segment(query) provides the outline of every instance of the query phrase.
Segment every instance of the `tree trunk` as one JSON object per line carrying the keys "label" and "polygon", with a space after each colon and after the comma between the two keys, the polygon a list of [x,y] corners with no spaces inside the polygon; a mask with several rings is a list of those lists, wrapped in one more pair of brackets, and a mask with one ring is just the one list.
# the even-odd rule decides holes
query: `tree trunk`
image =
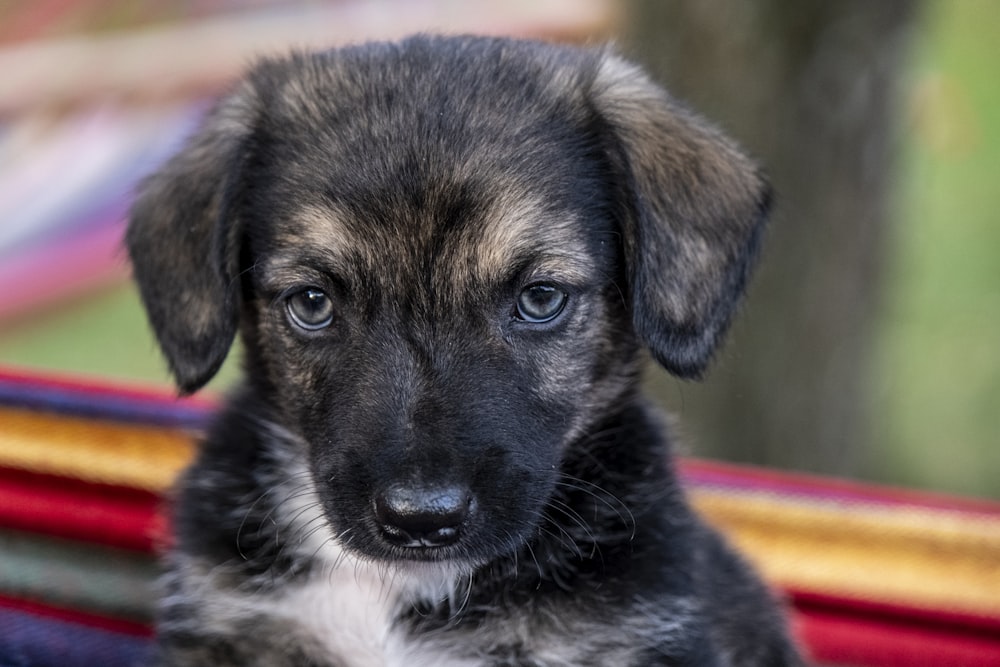
{"label": "tree trunk", "polygon": [[759,0],[751,3],[726,0],[631,0],[625,51],[646,66],[673,92],[725,128],[762,162],[776,189],[777,204],[763,258],[752,285],[748,301],[708,379],[699,385],[672,380],[656,372],[649,381],[680,420],[694,454],[825,473],[865,475],[870,425],[870,371],[891,195],[900,82],[915,10],[912,0]]}

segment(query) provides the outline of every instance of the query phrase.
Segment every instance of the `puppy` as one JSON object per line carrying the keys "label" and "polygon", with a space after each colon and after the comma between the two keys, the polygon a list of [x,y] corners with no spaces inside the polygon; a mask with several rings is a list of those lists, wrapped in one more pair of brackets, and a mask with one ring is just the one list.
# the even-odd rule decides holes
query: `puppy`
{"label": "puppy", "polygon": [[646,350],[679,378],[699,377],[728,326],[757,251],[769,202],[768,187],[754,165],[725,137],[669,97],[635,67],[609,52],[502,39],[417,37],[395,44],[373,44],[260,62],[218,106],[185,148],[140,187],[126,239],[147,314],[181,392],[194,392],[215,374],[238,332],[243,343],[245,378],[209,432],[177,491],[175,531],[158,626],[160,665],[359,667],[798,665],[779,611],[758,579],[689,508],[669,462],[670,436],[637,387]]}

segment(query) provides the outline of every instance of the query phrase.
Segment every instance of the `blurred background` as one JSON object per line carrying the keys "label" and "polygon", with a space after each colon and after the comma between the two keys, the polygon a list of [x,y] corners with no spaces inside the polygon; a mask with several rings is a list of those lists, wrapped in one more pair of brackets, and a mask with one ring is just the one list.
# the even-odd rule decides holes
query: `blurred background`
{"label": "blurred background", "polygon": [[[707,381],[693,385],[651,369],[648,383],[680,423],[684,453],[1000,499],[1000,4],[987,0],[758,0],[750,3],[727,0],[520,0],[488,3],[471,0],[397,0],[316,2],[205,0],[137,4],[120,0],[0,0],[0,366],[168,385],[169,379],[149,332],[119,246],[133,184],[177,148],[215,96],[258,54],[400,36],[415,31],[480,32],[599,44],[609,40],[735,137],[764,163],[778,191],[778,205],[765,254],[745,309]],[[231,363],[210,389],[220,392],[235,376]]]}

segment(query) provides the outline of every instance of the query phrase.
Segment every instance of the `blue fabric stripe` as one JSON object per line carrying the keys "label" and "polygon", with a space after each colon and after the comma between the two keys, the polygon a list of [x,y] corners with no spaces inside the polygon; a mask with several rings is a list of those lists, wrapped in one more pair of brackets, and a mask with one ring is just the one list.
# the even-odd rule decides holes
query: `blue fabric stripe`
{"label": "blue fabric stripe", "polygon": [[67,388],[55,387],[41,383],[36,385],[22,380],[13,381],[0,379],[0,406],[5,406],[57,412],[61,414],[153,425],[196,429],[204,427],[213,411],[209,406],[162,399],[119,396],[107,393],[77,391]]}
{"label": "blue fabric stripe", "polygon": [[0,608],[0,667],[137,667],[150,664],[153,654],[153,639],[89,627],[55,619],[50,619],[19,611]]}

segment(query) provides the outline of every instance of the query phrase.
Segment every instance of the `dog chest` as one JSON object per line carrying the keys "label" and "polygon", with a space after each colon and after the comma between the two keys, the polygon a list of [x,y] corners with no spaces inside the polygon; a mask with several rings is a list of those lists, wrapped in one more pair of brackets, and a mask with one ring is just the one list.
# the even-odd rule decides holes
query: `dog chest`
{"label": "dog chest", "polygon": [[347,557],[339,559],[333,569],[305,585],[286,592],[270,613],[290,619],[324,648],[323,659],[338,667],[472,667],[480,663],[451,657],[435,643],[423,642],[411,636],[394,620],[402,606],[420,583],[405,575],[396,576],[375,565]]}
{"label": "dog chest", "polygon": [[598,654],[610,661],[604,664],[633,664],[644,640],[668,639],[690,620],[683,615],[668,622],[649,614],[621,618],[622,627],[609,628],[596,617],[578,617],[578,610],[565,610],[568,616],[559,618],[533,617],[527,614],[504,616],[471,628],[452,628],[422,636],[416,635],[396,619],[409,603],[419,583],[404,575],[396,577],[377,566],[348,559],[350,563],[339,567],[330,574],[287,593],[270,612],[289,619],[322,648],[321,664],[337,667],[490,667],[497,664],[512,664],[510,660],[527,660],[522,664],[560,666],[587,664]]}

